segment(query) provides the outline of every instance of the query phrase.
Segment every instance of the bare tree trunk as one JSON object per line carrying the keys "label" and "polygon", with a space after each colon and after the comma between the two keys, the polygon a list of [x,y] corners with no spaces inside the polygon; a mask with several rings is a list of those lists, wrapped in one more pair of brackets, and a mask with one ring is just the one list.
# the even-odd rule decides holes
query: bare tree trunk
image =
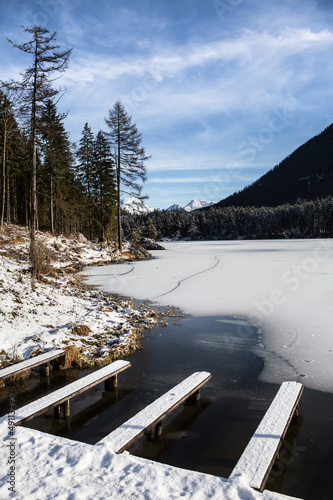
{"label": "bare tree trunk", "polygon": [[4,129],[4,135],[3,152],[2,173],[2,201],[1,214],[0,227],[2,227],[3,226],[4,218],[5,202],[6,188],[6,141],[7,137],[6,130],[6,126]]}
{"label": "bare tree trunk", "polygon": [[6,181],[7,199],[7,223],[10,224],[11,222],[11,215],[10,196],[10,190],[9,173],[9,169],[7,168],[6,176],[7,180]]}
{"label": "bare tree trunk", "polygon": [[117,145],[118,149],[117,154],[117,210],[118,232],[118,248],[120,253],[122,253],[122,242],[121,221],[121,213],[120,192],[120,185],[121,171],[120,150],[120,129],[119,116],[118,119],[118,136]]}
{"label": "bare tree trunk", "polygon": [[16,223],[18,222],[18,218],[17,213],[18,215],[17,198],[17,192],[15,178],[13,181],[13,218],[13,222]]}
{"label": "bare tree trunk", "polygon": [[37,72],[38,68],[37,49],[38,49],[37,38],[36,39],[34,70],[33,98],[32,103],[32,119],[31,123],[32,139],[32,177],[31,200],[31,217],[30,240],[30,258],[33,258],[35,251],[35,239],[36,223],[37,201],[37,188],[36,184],[37,170],[37,162],[36,139],[36,128],[37,114],[36,110],[37,88]]}
{"label": "bare tree trunk", "polygon": [[54,227],[54,208],[53,203],[54,205],[53,194],[53,179],[52,174],[51,172],[50,183],[50,215],[51,229],[51,233],[53,233],[55,232]]}

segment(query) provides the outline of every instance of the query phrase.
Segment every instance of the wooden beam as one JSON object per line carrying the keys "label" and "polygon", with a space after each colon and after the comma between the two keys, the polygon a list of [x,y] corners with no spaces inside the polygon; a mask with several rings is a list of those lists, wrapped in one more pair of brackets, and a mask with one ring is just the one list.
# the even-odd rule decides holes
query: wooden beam
{"label": "wooden beam", "polygon": [[97,443],[98,444],[107,444],[111,449],[117,453],[121,453],[123,451],[145,434],[149,433],[157,426],[156,433],[160,433],[162,428],[161,425],[162,420],[174,410],[178,406],[186,401],[194,394],[211,378],[211,374],[207,372],[196,372],[149,405]]}
{"label": "wooden beam", "polygon": [[250,486],[262,492],[280,449],[282,443],[300,400],[303,390],[303,385],[296,382],[284,382],[281,386],[278,392],[236,465],[229,479],[234,478],[242,474],[246,475],[250,480]]}
{"label": "wooden beam", "polygon": [[102,382],[130,367],[131,365],[129,361],[118,360],[111,364],[106,366],[59,389],[27,405],[16,410],[16,425],[19,425],[35,417],[44,413],[49,409],[59,406],[76,396]]}
{"label": "wooden beam", "polygon": [[59,357],[64,355],[64,350],[52,350],[34,357],[1,369],[0,372],[0,380],[4,380],[11,377],[17,375],[22,372],[36,367],[49,362]]}

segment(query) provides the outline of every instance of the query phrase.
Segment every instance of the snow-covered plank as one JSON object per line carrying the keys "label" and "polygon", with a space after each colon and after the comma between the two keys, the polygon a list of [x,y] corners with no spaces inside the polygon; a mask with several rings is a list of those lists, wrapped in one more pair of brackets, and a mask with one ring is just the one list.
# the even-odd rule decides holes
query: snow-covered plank
{"label": "snow-covered plank", "polygon": [[196,372],[177,385],[138,413],[108,435],[96,444],[108,444],[116,453],[120,453],[130,446],[134,442],[155,426],[160,423],[165,417],[179,405],[190,397],[195,393],[213,376],[207,372]]}
{"label": "snow-covered plank", "polygon": [[250,486],[262,492],[281,445],[291,420],[298,405],[303,391],[303,385],[299,383],[290,381],[282,383],[278,392],[260,423],[236,465],[230,477],[230,479],[243,474],[249,478]]}
{"label": "snow-covered plank", "polygon": [[15,421],[16,425],[21,424],[45,412],[49,409],[58,406],[81,393],[98,384],[116,375],[131,366],[130,362],[121,360],[119,360],[112,363],[53,392],[16,410],[15,415]]}
{"label": "snow-covered plank", "polygon": [[63,355],[64,355],[64,351],[59,349],[57,350],[52,350],[42,354],[36,356],[2,369],[0,371],[0,380],[3,380],[18,374],[24,371],[41,365],[49,362]]}

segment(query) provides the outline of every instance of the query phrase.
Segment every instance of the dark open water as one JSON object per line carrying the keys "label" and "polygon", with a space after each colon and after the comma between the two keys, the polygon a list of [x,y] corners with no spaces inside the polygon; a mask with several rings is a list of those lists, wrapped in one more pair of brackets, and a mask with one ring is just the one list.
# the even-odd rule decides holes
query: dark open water
{"label": "dark open water", "polygon": [[[254,328],[245,328],[246,336],[240,333],[238,320],[230,318],[209,317],[197,318],[188,317],[178,325],[170,325],[166,328],[156,328],[147,333],[143,343],[143,349],[131,358],[132,367],[119,375],[119,388],[116,394],[104,393],[103,383],[72,401],[70,420],[57,422],[52,417],[52,413],[36,418],[27,426],[73,439],[93,444],[170,388],[195,371],[206,370],[212,373],[213,377],[202,389],[200,402],[195,406],[181,406],[167,418],[161,438],[157,441],[141,440],[128,450],[133,454],[176,466],[221,476],[228,477],[276,393],[278,386],[257,381],[263,366],[263,360],[252,352],[251,346],[258,345],[258,331]],[[326,393],[305,389],[301,400],[300,415],[291,425],[282,448],[280,460],[275,466],[265,488],[306,499],[317,500],[332,499],[333,481],[331,470],[333,462],[333,395]],[[53,371],[49,381],[41,376],[33,377],[22,383],[22,389],[15,392],[18,407],[87,373],[89,371],[68,370],[64,372]],[[6,400],[11,389],[2,395],[1,414],[6,413]]]}

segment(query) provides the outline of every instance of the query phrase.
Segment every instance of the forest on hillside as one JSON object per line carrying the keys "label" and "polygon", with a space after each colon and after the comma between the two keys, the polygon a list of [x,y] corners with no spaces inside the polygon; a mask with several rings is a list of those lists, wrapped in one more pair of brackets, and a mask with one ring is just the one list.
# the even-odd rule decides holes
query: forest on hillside
{"label": "forest on hillside", "polygon": [[123,213],[122,222],[125,237],[139,243],[141,238],[161,239],[214,240],[231,240],[241,238],[247,239],[306,238],[333,237],[333,197],[328,197],[314,201],[300,200],[295,204],[286,204],[276,207],[233,207],[222,208],[213,206],[208,209],[189,212],[181,211],[155,211],[147,215],[136,215]]}

